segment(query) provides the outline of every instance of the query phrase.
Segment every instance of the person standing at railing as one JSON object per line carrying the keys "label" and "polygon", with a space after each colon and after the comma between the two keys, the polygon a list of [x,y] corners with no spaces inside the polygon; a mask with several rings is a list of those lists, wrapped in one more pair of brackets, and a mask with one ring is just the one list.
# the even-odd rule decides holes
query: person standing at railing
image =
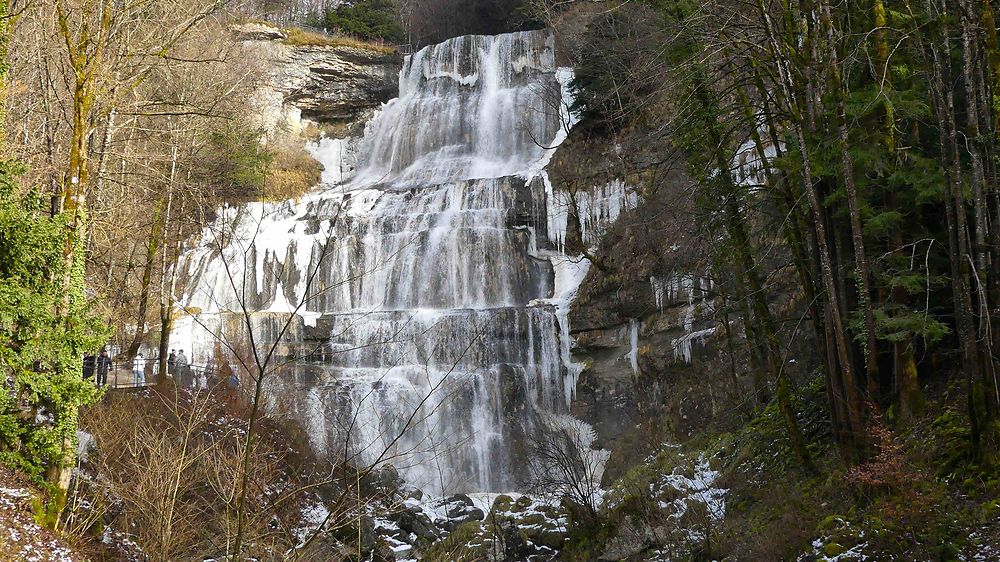
{"label": "person standing at railing", "polygon": [[94,376],[96,364],[96,359],[94,355],[88,353],[84,356],[83,365],[83,379],[88,380]]}
{"label": "person standing at railing", "polygon": [[111,364],[111,359],[106,349],[102,349],[98,358],[97,359],[96,368],[97,376],[96,383],[99,387],[107,385],[107,379]]}
{"label": "person standing at railing", "polygon": [[171,349],[170,353],[168,357],[167,363],[168,375],[176,377],[176,371],[177,357],[176,350]]}
{"label": "person standing at railing", "polygon": [[154,369],[158,364],[158,357],[151,357],[146,359],[143,371],[144,371],[144,385],[146,380],[154,380],[155,373]]}
{"label": "person standing at railing", "polygon": [[133,363],[134,385],[137,386],[145,386],[145,374],[143,369],[145,360],[140,352],[135,358]]}
{"label": "person standing at railing", "polygon": [[220,376],[225,383],[226,393],[228,399],[234,402],[238,401],[240,397],[240,381],[238,376],[232,367],[227,362],[222,365],[220,372]]}
{"label": "person standing at railing", "polygon": [[175,359],[175,366],[177,374],[181,381],[181,386],[188,386],[190,383],[189,361],[184,352],[183,349],[179,349]]}

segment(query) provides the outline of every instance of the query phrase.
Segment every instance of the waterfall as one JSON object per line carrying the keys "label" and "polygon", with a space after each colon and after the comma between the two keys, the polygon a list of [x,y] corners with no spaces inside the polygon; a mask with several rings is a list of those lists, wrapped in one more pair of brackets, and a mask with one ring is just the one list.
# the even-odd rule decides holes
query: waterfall
{"label": "waterfall", "polygon": [[[190,315],[177,320],[173,342],[192,353],[192,363],[236,362],[235,354],[244,353],[249,339],[238,312],[244,304],[253,313],[252,330],[259,349],[275,348],[275,362],[267,384],[270,413],[300,421],[315,450],[362,464],[391,461],[408,481],[434,494],[518,489],[528,463],[527,452],[544,416],[566,414],[580,368],[570,360],[567,307],[587,268],[561,254],[561,233],[549,233],[556,211],[544,167],[569,127],[567,82],[572,73],[556,67],[553,35],[547,31],[536,31],[494,36],[463,36],[409,55],[401,72],[399,97],[387,104],[367,125],[352,172],[326,170],[324,184],[296,202],[252,204],[223,210],[179,263],[183,289],[179,299]],[[321,142],[314,148],[321,162],[340,164],[344,142]],[[294,320],[283,334],[281,328],[293,313]]]}

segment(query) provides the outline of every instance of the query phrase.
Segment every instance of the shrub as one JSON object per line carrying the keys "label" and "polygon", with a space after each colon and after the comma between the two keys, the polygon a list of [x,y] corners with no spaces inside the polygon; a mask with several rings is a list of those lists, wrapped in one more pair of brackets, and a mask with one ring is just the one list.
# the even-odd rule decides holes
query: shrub
{"label": "shrub", "polygon": [[263,194],[264,199],[270,201],[277,201],[296,198],[302,195],[318,184],[321,178],[322,168],[321,164],[305,151],[303,147],[296,146],[276,149],[272,152],[268,170],[268,175]]}
{"label": "shrub", "polygon": [[97,388],[81,376],[81,357],[85,351],[94,351],[106,338],[107,328],[91,314],[75,266],[69,271],[73,289],[66,303],[64,281],[67,272],[64,254],[66,239],[66,222],[63,216],[50,217],[46,212],[43,198],[38,192],[20,193],[16,179],[22,169],[15,163],[0,161],[0,461],[27,474],[40,483],[45,471],[57,471],[70,461],[77,428],[77,411],[80,406],[95,401],[100,394]]}
{"label": "shrub", "polygon": [[245,127],[231,126],[211,133],[208,144],[202,152],[199,164],[196,168],[199,173],[199,179],[203,184],[211,186],[222,199],[233,202],[257,199],[262,192],[265,182],[265,177],[271,162],[271,156],[264,148],[260,142],[262,131]]}

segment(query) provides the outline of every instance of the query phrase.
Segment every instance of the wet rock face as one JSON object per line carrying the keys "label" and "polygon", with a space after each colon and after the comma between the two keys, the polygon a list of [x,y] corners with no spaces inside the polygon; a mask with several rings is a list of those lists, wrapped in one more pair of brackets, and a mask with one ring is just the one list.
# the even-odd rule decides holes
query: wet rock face
{"label": "wet rock face", "polygon": [[401,60],[398,55],[378,53],[350,47],[302,46],[284,46],[278,50],[277,69],[274,79],[275,87],[284,94],[286,102],[300,109],[304,118],[323,123],[353,121],[366,111],[378,107],[396,96],[398,89],[398,76]]}
{"label": "wet rock face", "polygon": [[[719,367],[714,307],[717,296],[710,273],[711,247],[694,234],[699,228],[689,187],[690,181],[680,170],[653,178],[625,170],[640,170],[649,165],[639,147],[628,145],[620,151],[612,140],[572,135],[561,147],[552,163],[552,186],[567,192],[607,182],[609,177],[623,177],[626,184],[641,191],[642,200],[638,205],[624,209],[607,228],[577,232],[571,227],[564,241],[569,249],[587,246],[599,265],[590,268],[569,311],[569,323],[574,340],[573,359],[583,365],[570,413],[593,426],[598,435],[598,446],[613,451],[603,478],[609,483],[665,440],[683,439],[702,426],[706,416],[714,409],[725,386],[733,386],[729,377],[705,377]],[[619,170],[621,158],[627,159]],[[720,372],[728,372],[724,363]]]}

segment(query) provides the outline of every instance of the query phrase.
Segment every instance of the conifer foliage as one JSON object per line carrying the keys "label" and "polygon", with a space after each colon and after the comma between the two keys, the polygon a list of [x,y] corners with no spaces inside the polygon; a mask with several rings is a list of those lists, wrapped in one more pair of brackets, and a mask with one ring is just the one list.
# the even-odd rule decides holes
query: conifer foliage
{"label": "conifer foliage", "polygon": [[367,40],[383,40],[393,42],[403,41],[404,36],[403,29],[397,17],[397,8],[392,0],[356,0],[358,1],[343,4],[333,8],[328,8],[321,14],[313,16],[312,23],[316,25]]}

